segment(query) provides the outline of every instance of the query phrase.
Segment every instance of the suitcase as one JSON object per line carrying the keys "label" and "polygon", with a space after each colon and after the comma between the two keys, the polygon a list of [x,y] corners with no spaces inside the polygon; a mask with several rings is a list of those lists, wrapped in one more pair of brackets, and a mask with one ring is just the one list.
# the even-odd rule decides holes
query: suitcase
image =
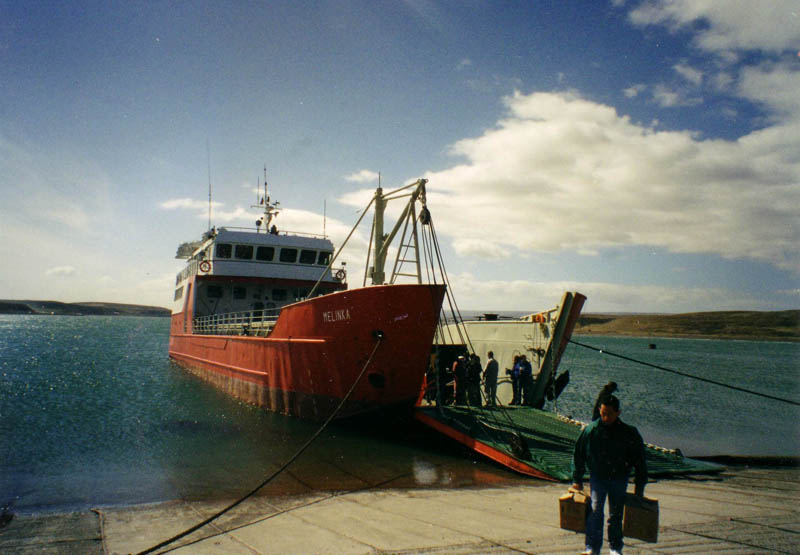
{"label": "suitcase", "polygon": [[657,499],[641,497],[628,493],[626,497],[623,518],[623,536],[642,540],[648,542],[653,543],[657,543],[658,531],[659,511]]}
{"label": "suitcase", "polygon": [[577,532],[585,532],[587,516],[591,505],[591,500],[588,492],[575,491],[570,488],[570,491],[559,498],[560,516],[560,528]]}

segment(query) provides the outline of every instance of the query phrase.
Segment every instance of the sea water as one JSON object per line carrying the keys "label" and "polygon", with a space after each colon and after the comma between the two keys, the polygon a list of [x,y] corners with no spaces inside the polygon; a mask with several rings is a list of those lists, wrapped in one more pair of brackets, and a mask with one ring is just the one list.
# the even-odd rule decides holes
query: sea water
{"label": "sea water", "polygon": [[[234,498],[252,489],[289,459],[321,425],[264,411],[231,398],[175,365],[167,356],[169,319],[161,318],[79,316],[0,316],[0,506],[16,512],[57,511],[178,499]],[[640,428],[645,440],[696,455],[800,455],[798,436],[799,407],[698,382],[571,345],[565,353],[560,370],[570,369],[571,382],[557,402],[558,411],[587,421],[599,388],[611,379],[619,383],[624,419]],[[265,496],[382,487],[454,487],[477,484],[530,482],[409,421],[367,419],[357,423],[333,424],[284,472],[263,489]],[[800,345],[793,343],[583,337],[575,339],[618,354],[800,402]]]}
{"label": "sea water", "polygon": [[[800,456],[800,344],[788,342],[584,336],[575,336],[573,341],[598,349],[596,351],[570,343],[558,371],[570,370],[571,382],[556,402],[558,411],[584,421],[590,420],[595,399],[602,387],[610,381],[617,382],[619,389],[615,394],[621,400],[622,420],[637,426],[645,441],[669,448],[677,448],[688,456],[713,456],[724,455],[761,457]],[[670,370],[754,392],[748,393],[679,375]],[[795,404],[765,398],[757,393],[788,400]],[[664,368],[660,369],[620,358],[616,355]]]}

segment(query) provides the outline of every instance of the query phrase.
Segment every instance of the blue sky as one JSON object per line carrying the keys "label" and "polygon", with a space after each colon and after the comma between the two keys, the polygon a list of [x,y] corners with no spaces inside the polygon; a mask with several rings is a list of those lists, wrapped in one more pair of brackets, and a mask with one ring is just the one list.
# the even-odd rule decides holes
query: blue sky
{"label": "blue sky", "polygon": [[[564,289],[576,289],[588,295],[587,311],[777,310],[800,307],[800,19],[800,6],[794,1],[433,2],[9,2],[0,0],[0,242],[0,298],[125,302],[168,306],[179,261],[173,258],[178,243],[197,238],[206,228],[209,166],[216,226],[252,225],[256,183],[266,166],[272,194],[284,207],[277,224],[284,229],[321,233],[323,225],[336,243],[343,241],[381,175],[387,189],[427,176],[430,206],[460,307],[478,310],[536,310],[555,305]],[[369,230],[362,227],[346,255],[352,274],[359,274]]]}

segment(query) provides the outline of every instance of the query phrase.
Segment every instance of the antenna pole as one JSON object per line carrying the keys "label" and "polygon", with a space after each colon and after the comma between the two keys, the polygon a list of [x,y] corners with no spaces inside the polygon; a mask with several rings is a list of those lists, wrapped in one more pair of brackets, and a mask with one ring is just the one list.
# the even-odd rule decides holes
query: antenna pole
{"label": "antenna pole", "polygon": [[207,153],[208,175],[208,229],[211,230],[211,222],[212,200],[212,193],[210,173],[210,149],[209,140],[207,137]]}

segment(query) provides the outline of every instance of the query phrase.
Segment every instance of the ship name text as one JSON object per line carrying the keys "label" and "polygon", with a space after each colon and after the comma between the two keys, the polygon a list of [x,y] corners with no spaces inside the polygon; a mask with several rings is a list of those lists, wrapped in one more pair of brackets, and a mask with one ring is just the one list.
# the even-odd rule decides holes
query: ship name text
{"label": "ship name text", "polygon": [[333,322],[344,321],[350,320],[350,316],[349,309],[339,309],[330,311],[326,311],[322,312],[322,316],[323,322],[329,323]]}

